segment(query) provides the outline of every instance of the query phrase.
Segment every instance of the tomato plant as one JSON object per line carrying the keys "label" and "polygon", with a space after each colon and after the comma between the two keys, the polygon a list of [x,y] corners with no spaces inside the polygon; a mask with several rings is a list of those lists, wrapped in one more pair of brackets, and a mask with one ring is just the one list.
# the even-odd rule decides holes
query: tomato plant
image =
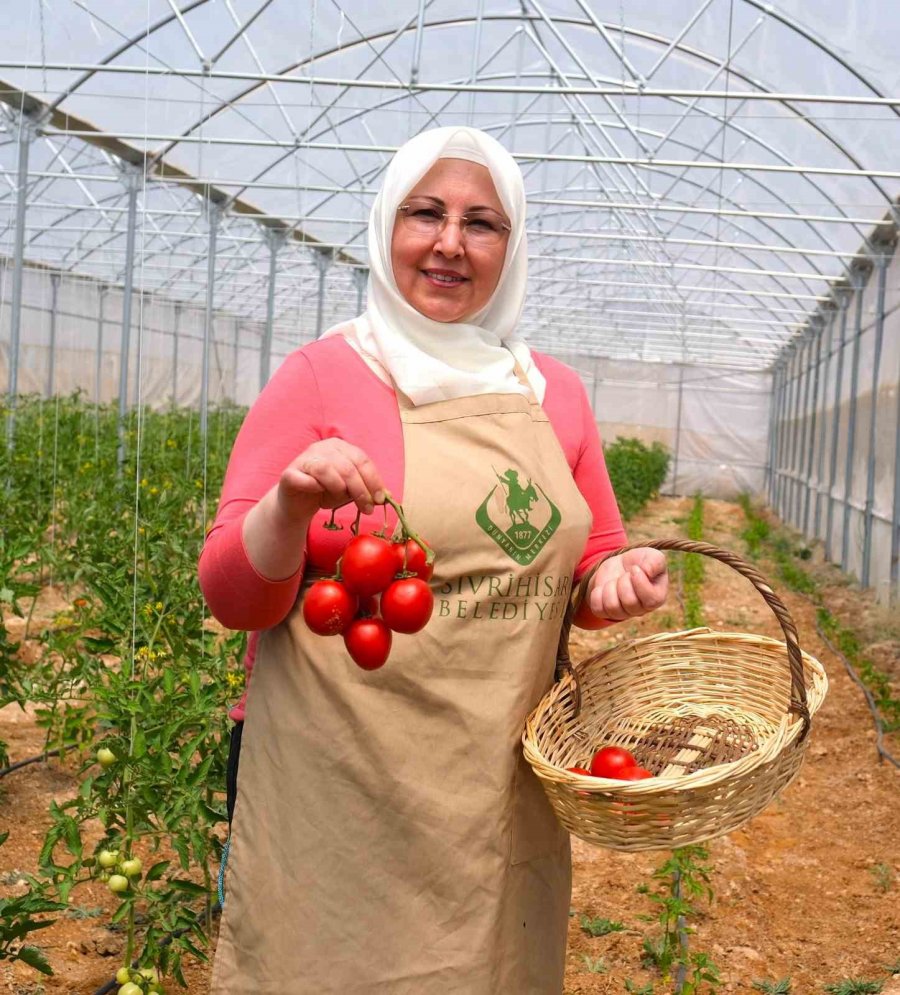
{"label": "tomato plant", "polygon": [[392,639],[391,630],[380,618],[358,618],[352,622],[344,634],[345,645],[351,657],[358,666],[366,670],[375,670],[384,665],[390,652]]}
{"label": "tomato plant", "polygon": [[[229,726],[226,712],[243,677],[238,669],[246,634],[211,631],[197,581],[196,562],[209,523],[207,497],[214,503],[243,412],[235,407],[210,411],[206,441],[199,443],[197,412],[136,410],[121,418],[116,404],[94,406],[75,394],[72,398],[22,399],[17,406],[15,447],[0,452],[0,475],[6,482],[9,514],[0,531],[0,599],[24,620],[24,638],[40,647],[40,659],[25,668],[0,638],[0,704],[25,700],[34,707],[47,752],[59,747],[79,789],[51,806],[38,868],[42,893],[67,904],[73,890],[92,880],[114,886],[109,916],[123,929],[126,963],[154,964],[183,985],[182,956],[201,956],[212,924],[215,873],[221,852],[225,818],[224,789]],[[31,619],[35,595],[50,582],[68,604],[51,621]],[[164,847],[173,855],[143,870],[139,859]],[[145,995],[154,983],[129,976]]]}
{"label": "tomato plant", "polygon": [[336,635],[344,631],[353,619],[358,609],[358,598],[340,581],[333,579],[322,579],[313,583],[304,596],[302,602],[302,614],[307,625],[314,633],[324,636]]}
{"label": "tomato plant", "polygon": [[425,627],[432,615],[434,604],[434,596],[428,584],[417,576],[395,580],[383,593],[380,600],[380,609],[382,618],[391,629],[397,632],[409,634],[417,632]]}

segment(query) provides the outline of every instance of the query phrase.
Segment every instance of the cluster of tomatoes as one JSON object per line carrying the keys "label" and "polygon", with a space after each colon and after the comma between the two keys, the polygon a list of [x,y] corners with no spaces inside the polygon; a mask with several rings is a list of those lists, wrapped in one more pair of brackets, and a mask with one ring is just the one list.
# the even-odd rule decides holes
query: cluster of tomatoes
{"label": "cluster of tomatoes", "polygon": [[588,776],[631,781],[641,780],[655,776],[650,771],[638,765],[633,755],[627,750],[621,747],[609,746],[599,750],[593,755],[589,769],[579,766],[575,766],[567,768],[570,772]]}
{"label": "cluster of tomatoes", "polygon": [[163,989],[160,984],[157,971],[153,968],[131,969],[127,967],[121,967],[116,974],[116,981],[120,986],[116,995],[162,995]]}
{"label": "cluster of tomatoes", "polygon": [[[106,884],[110,891],[123,897],[130,893],[141,877],[143,868],[142,861],[136,857],[124,857],[118,850],[102,849],[96,856],[85,860],[85,866],[93,866],[95,862],[100,871],[95,876]],[[164,991],[155,968],[129,968],[124,966],[116,973],[117,995],[163,995]],[[97,758],[102,767],[110,767],[116,759],[112,751],[107,748],[103,748],[98,751]]]}
{"label": "cluster of tomatoes", "polygon": [[409,536],[405,529],[397,541],[376,533],[357,535],[349,542],[338,563],[338,576],[315,581],[305,594],[302,610],[305,623],[316,634],[326,636],[342,634],[348,652],[356,664],[366,670],[375,670],[382,666],[389,656],[394,632],[411,634],[423,629],[431,617],[434,606],[434,597],[429,584],[433,571],[434,552],[424,543]]}

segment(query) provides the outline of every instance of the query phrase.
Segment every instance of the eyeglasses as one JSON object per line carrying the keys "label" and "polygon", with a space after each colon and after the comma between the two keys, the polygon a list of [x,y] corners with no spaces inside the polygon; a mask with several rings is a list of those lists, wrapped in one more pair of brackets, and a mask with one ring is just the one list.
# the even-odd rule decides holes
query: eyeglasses
{"label": "eyeglasses", "polygon": [[452,218],[459,222],[462,237],[471,242],[482,245],[498,244],[506,233],[511,232],[511,227],[500,214],[489,209],[474,211],[462,216],[454,216],[443,211],[430,200],[413,198],[397,209],[405,229],[422,236],[437,237],[445,228],[448,220]]}

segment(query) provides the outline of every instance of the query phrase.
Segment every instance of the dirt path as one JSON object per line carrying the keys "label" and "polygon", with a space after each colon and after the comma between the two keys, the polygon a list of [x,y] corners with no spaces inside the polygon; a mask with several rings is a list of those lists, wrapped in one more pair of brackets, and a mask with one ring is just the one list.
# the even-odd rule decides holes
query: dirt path
{"label": "dirt path", "polygon": [[[843,978],[885,978],[884,965],[900,963],[900,771],[876,759],[872,720],[863,698],[838,659],[816,635],[814,610],[808,601],[775,583],[771,564],[761,565],[796,621],[803,648],[822,662],[830,680],[829,694],[816,719],[805,764],[799,777],[777,801],[743,828],[709,844],[716,900],[691,942],[694,948],[708,952],[726,980],[722,992],[751,993],[754,980],[792,977],[792,995],[810,995]],[[634,892],[666,854],[614,854],[576,842],[567,995],[622,993],[626,977],[644,983],[653,976],[640,970],[641,936],[650,926],[637,917],[654,911],[648,899]],[[709,627],[781,636],[778,622],[747,580],[726,566],[708,560],[703,611]],[[632,539],[683,535],[683,526],[673,519],[687,517],[691,501],[657,500],[629,530]],[[745,524],[741,508],[728,502],[706,501],[704,539],[740,553],[744,547],[738,537]],[[581,914],[623,921],[632,932],[591,939],[578,927]],[[865,597],[841,586],[843,624],[874,610]],[[584,957],[603,958],[607,972],[588,972]],[[650,619],[630,629],[655,631]],[[676,598],[664,610],[679,615]]]}
{"label": "dirt path", "polygon": [[[814,607],[776,581],[771,563],[760,563],[797,622],[803,648],[824,663],[830,682],[829,694],[815,722],[807,759],[798,779],[775,803],[743,828],[709,845],[715,901],[691,941],[692,949],[706,951],[722,973],[722,991],[753,995],[753,980],[792,977],[792,995],[811,995],[844,978],[885,978],[885,965],[900,962],[900,770],[877,762],[872,721],[864,700],[837,658],[816,635]],[[565,995],[622,995],[627,977],[640,986],[654,977],[640,967],[642,936],[653,928],[639,916],[654,912],[648,898],[635,892],[667,854],[615,854],[574,841],[574,890]],[[102,886],[78,890],[73,897],[79,911],[36,936],[58,973],[46,981],[21,965],[0,964],[0,993],[15,995],[91,995],[111,977],[119,963],[123,934],[108,929],[109,894]],[[23,891],[20,873],[34,870],[51,799],[70,797],[78,782],[59,762],[31,766],[0,781],[0,827],[12,833],[0,856],[0,898]],[[777,621],[747,581],[731,569],[709,561],[704,592],[704,613],[710,627],[779,636]],[[616,640],[681,626],[681,611],[675,594],[666,607],[641,623],[574,637],[571,651],[577,660]],[[683,535],[690,500],[659,499],[629,526],[632,539]],[[818,568],[820,576],[833,580],[826,593],[828,608],[844,623],[874,627],[879,610],[829,568]],[[709,500],[705,507],[705,539],[742,553],[743,512],[737,505]],[[38,753],[42,740],[31,716],[12,705],[0,711],[0,732],[14,760]],[[873,631],[869,640],[882,670],[893,666],[900,685],[899,641]],[[579,929],[581,915],[622,921],[627,930],[592,939]],[[199,965],[187,971],[191,995],[206,993],[208,969]],[[672,986],[656,983],[656,995],[670,992]]]}

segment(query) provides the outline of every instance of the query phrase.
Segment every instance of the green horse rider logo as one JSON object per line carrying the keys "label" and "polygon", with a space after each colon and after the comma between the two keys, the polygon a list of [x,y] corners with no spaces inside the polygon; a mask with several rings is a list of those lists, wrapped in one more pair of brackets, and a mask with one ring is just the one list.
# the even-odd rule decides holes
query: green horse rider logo
{"label": "green horse rider logo", "polygon": [[[490,491],[476,512],[476,522],[511,558],[521,565],[529,565],[560,525],[561,513],[540,486],[529,479],[524,485],[519,481],[519,472],[511,468],[500,474],[493,470],[499,481]],[[505,528],[497,522],[508,518],[509,525]]]}

